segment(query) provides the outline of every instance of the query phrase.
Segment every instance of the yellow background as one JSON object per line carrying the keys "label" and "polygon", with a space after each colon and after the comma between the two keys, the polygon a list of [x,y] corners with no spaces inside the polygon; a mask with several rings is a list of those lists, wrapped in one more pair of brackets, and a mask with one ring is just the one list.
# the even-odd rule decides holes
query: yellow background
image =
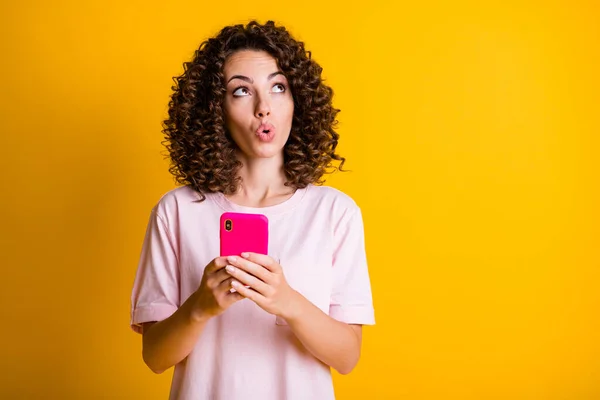
{"label": "yellow background", "polygon": [[284,24],[312,51],[334,89],[342,139],[340,149],[353,173],[333,174],[327,182],[354,197],[364,212],[377,325],[365,329],[362,361],[351,375],[334,377],[338,399],[600,399],[600,249],[599,175],[600,125],[600,5],[593,1],[533,2],[395,2],[379,0],[357,3],[314,1],[292,2],[108,1],[4,1],[0,9],[2,146],[1,323],[0,399],[166,399],[172,370],[156,376],[142,363],[140,337],[129,329],[129,297],[149,211],[163,193],[175,187],[164,160],[160,124],[165,115],[172,82],[202,40],[230,23],[272,19]]}

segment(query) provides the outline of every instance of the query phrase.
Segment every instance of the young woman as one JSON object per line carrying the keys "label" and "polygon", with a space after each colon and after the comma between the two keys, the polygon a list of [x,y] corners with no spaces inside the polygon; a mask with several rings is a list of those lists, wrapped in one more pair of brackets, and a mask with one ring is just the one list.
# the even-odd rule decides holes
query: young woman
{"label": "young woman", "polygon": [[[143,335],[143,360],[157,374],[175,366],[170,399],[334,399],[330,367],[347,375],[359,361],[363,325],[374,324],[371,288],[366,260],[361,210],[347,194],[323,185],[322,176],[338,161],[341,169],[345,159],[335,153],[339,135],[334,130],[338,110],[332,107],[332,90],[321,81],[321,67],[311,59],[303,44],[293,39],[284,27],[254,22],[224,28],[217,36],[204,42],[176,81],[164,132],[172,163],[170,170],[182,186],[166,193],[152,210],[132,293],[131,327]],[[220,215],[229,211],[267,215],[269,222],[269,255],[246,253],[236,257],[218,257]]]}

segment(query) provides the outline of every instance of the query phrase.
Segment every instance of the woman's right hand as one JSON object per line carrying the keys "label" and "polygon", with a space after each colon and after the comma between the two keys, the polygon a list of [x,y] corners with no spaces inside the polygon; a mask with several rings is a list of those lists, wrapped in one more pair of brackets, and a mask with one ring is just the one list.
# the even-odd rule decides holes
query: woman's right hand
{"label": "woman's right hand", "polygon": [[231,283],[233,279],[225,270],[225,266],[228,265],[226,257],[218,257],[214,259],[205,267],[202,279],[199,287],[193,295],[192,318],[199,320],[207,320],[222,313],[230,306],[236,302],[244,298],[239,293],[230,291],[232,287]]}

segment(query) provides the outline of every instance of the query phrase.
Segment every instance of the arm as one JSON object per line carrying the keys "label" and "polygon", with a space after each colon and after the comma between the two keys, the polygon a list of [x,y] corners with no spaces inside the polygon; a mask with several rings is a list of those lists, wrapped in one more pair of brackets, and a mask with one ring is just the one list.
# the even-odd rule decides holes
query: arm
{"label": "arm", "polygon": [[[228,272],[236,279],[232,284],[239,293],[253,301],[267,312],[284,318],[304,347],[315,357],[343,374],[349,373],[356,365],[361,354],[362,324],[374,324],[369,276],[367,267],[363,232],[362,215],[357,207],[342,216],[334,231],[334,252],[333,256],[334,282],[331,294],[329,316],[288,285],[284,276],[282,267],[269,256],[252,253],[243,253],[241,257],[228,257],[229,263],[237,268],[228,268]],[[251,289],[242,286],[247,284]]]}
{"label": "arm", "polygon": [[131,325],[135,327],[135,332],[142,332],[142,359],[154,373],[161,373],[185,359],[193,349],[210,318],[224,312],[229,306],[242,298],[238,293],[229,293],[231,278],[224,270],[227,261],[222,257],[215,258],[204,268],[201,282],[197,290],[180,304],[178,238],[171,234],[164,219],[153,208],[148,225],[132,293],[132,310]]}
{"label": "arm", "polygon": [[174,365],[185,359],[192,350],[201,334],[209,318],[198,315],[195,317],[191,310],[192,296],[178,310],[169,317],[159,322],[149,322],[143,324],[142,356],[144,361],[153,372],[160,374]]}
{"label": "arm", "polygon": [[284,318],[301,343],[317,358],[342,374],[349,374],[358,363],[360,357],[362,338],[362,326],[348,324],[333,319],[297,292],[293,295],[298,298],[292,304],[296,304],[295,312]]}
{"label": "arm", "polygon": [[243,253],[241,257],[227,257],[231,265],[225,269],[236,279],[231,284],[241,295],[253,301],[267,312],[284,318],[302,344],[317,358],[342,374],[347,374],[355,367],[359,359],[362,339],[362,327],[358,325],[350,325],[336,320],[326,314],[287,284],[281,266],[269,256],[252,253]]}

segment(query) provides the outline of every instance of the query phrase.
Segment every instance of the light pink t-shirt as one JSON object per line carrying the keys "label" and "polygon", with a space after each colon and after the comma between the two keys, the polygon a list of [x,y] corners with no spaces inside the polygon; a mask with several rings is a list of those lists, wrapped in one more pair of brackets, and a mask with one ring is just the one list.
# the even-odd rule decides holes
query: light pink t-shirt
{"label": "light pink t-shirt", "polygon": [[[163,320],[168,317],[199,287],[205,266],[219,255],[219,218],[225,211],[261,213],[269,218],[269,255],[280,260],[287,282],[297,291],[331,317],[346,323],[371,325],[375,323],[370,283],[365,252],[363,223],[360,209],[350,197],[335,188],[311,185],[306,188],[297,190],[291,198],[278,205],[262,208],[253,208],[236,205],[220,193],[207,194],[205,202],[198,202],[199,195],[189,187],[180,187],[165,194],[152,210],[132,293],[131,326],[136,332],[141,332],[140,323]],[[220,315],[209,320],[197,343],[188,357],[175,366],[170,398],[180,400],[202,399],[219,400],[256,399],[267,400],[334,399],[330,368],[306,350],[284,320],[266,312],[250,300],[244,299],[234,304]]]}

